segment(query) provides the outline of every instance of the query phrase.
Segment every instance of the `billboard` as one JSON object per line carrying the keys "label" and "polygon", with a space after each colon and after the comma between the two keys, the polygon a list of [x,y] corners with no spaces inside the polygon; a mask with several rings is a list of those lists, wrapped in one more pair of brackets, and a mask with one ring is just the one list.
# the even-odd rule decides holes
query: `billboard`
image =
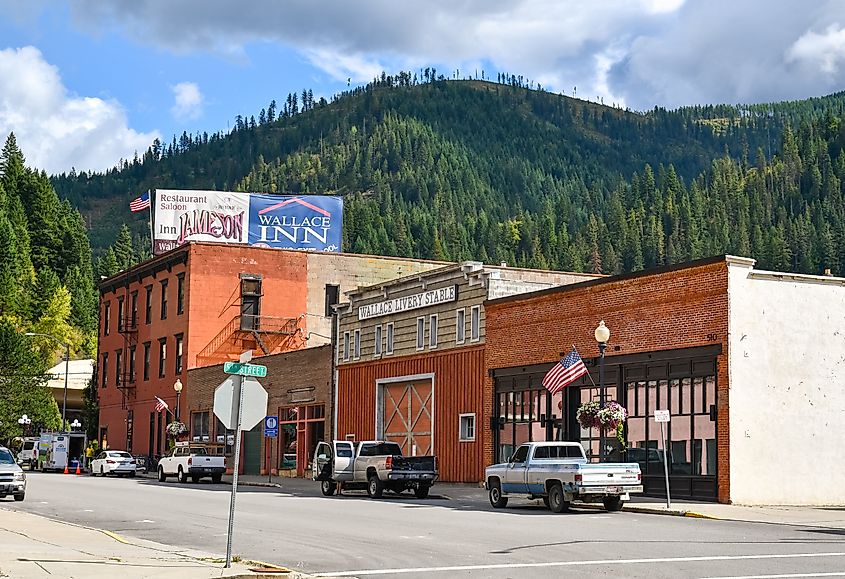
{"label": "billboard", "polygon": [[339,252],[341,248],[343,205],[341,198],[330,196],[287,196],[229,192],[161,189],[155,191],[154,208],[154,253],[159,254],[173,249],[189,241],[242,244],[273,248]]}

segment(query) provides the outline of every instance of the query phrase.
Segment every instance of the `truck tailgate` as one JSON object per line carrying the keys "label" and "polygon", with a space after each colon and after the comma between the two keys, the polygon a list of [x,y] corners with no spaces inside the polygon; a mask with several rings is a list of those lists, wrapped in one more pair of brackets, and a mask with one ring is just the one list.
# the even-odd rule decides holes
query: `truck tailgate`
{"label": "truck tailgate", "polygon": [[399,456],[393,456],[393,470],[400,470],[427,471],[436,471],[436,458],[433,456],[417,456],[413,457]]}
{"label": "truck tailgate", "polygon": [[579,465],[579,470],[582,475],[582,486],[618,486],[622,485],[627,486],[641,484],[639,465],[635,463],[603,463],[599,464],[583,464]]}

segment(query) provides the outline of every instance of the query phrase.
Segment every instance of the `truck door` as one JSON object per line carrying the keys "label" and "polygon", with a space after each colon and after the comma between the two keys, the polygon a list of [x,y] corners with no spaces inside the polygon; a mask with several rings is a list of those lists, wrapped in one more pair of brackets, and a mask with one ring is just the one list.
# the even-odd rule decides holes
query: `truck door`
{"label": "truck door", "polygon": [[509,461],[505,476],[504,484],[502,486],[502,490],[507,493],[528,493],[527,479],[528,453],[529,449],[529,445],[522,445],[516,451]]}
{"label": "truck door", "polygon": [[315,458],[313,462],[312,473],[312,479],[322,481],[332,479],[332,461],[333,457],[331,445],[325,442],[320,442],[315,449]]}
{"label": "truck door", "polygon": [[352,481],[354,477],[354,457],[353,446],[351,442],[343,441],[334,441],[334,459],[333,478],[337,481]]}

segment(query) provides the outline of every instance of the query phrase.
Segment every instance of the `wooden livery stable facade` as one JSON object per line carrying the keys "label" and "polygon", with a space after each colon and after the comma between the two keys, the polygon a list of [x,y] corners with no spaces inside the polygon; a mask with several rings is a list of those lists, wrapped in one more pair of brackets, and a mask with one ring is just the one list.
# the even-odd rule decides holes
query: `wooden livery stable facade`
{"label": "wooden livery stable facade", "polygon": [[484,451],[486,439],[490,437],[489,414],[484,408],[486,377],[484,348],[485,338],[484,300],[589,279],[593,276],[502,267],[485,266],[477,262],[465,262],[347,293],[350,302],[338,306],[337,389],[335,438],[352,440],[385,439],[397,442],[409,456],[434,454],[438,457],[441,480],[459,482],[481,482],[487,461]]}

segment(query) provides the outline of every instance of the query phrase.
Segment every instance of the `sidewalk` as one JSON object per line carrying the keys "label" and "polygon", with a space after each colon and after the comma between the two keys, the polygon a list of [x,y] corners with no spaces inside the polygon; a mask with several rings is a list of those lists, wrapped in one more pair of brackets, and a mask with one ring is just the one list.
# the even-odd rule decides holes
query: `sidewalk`
{"label": "sidewalk", "polygon": [[[747,506],[706,502],[681,501],[671,500],[671,508],[667,509],[665,499],[634,495],[624,506],[624,511],[711,519],[774,524],[784,524],[845,529],[845,506],[812,507],[806,506]],[[319,495],[318,485],[309,479],[259,475],[239,475],[239,486],[276,488],[281,492],[296,495]],[[485,489],[475,484],[438,483],[432,488],[431,499],[443,499],[455,501],[488,501]],[[573,508],[604,509],[601,504],[584,505],[579,503]],[[224,475],[222,483],[231,484],[232,475]],[[142,476],[156,478],[154,473]]]}
{"label": "sidewalk", "polygon": [[[23,512],[0,509],[0,578],[42,578],[48,575],[59,577],[92,579],[120,577],[126,579],[153,577],[194,579],[224,577],[233,578],[250,577],[254,578],[279,577],[277,573],[252,572],[245,563],[234,563],[231,569],[223,569],[224,561],[215,555],[137,539],[129,539],[109,532],[66,523]],[[289,578],[304,576],[297,573],[282,575]]]}

